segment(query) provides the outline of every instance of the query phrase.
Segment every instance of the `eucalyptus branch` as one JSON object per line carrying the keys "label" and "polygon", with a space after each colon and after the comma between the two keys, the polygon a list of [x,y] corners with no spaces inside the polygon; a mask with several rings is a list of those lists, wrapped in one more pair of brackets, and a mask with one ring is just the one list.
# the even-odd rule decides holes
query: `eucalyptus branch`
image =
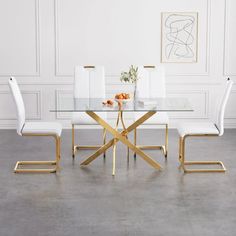
{"label": "eucalyptus branch", "polygon": [[138,79],[138,67],[136,67],[132,65],[131,65],[128,72],[122,72],[121,75],[120,80],[121,82],[132,83],[136,83]]}

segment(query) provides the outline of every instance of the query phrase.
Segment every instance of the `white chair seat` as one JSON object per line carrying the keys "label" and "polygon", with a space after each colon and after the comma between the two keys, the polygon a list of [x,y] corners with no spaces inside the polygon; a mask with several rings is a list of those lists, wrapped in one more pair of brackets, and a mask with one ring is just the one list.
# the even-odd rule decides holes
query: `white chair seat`
{"label": "white chair seat", "polygon": [[180,136],[183,137],[186,135],[203,134],[219,135],[219,131],[215,125],[214,123],[210,122],[205,122],[201,123],[197,122],[185,122],[187,123],[182,123],[178,125],[177,129]]}
{"label": "white chair seat", "polygon": [[61,135],[62,130],[62,126],[60,123],[50,122],[26,122],[23,128],[22,132],[23,136],[25,134],[46,134],[57,135],[59,138]]}
{"label": "white chair seat", "polygon": [[[168,124],[169,122],[169,118],[166,112],[162,112],[158,113],[154,115],[144,122],[143,124],[150,125],[148,124],[153,125]],[[136,120],[141,117],[141,116],[145,114],[146,113],[141,112],[139,113],[135,113],[135,120]]]}
{"label": "white chair seat", "polygon": [[[98,123],[88,115],[86,113],[82,112],[76,112],[75,114],[75,111],[72,115],[72,118],[71,123],[75,125],[97,125]],[[107,120],[107,114],[104,112],[97,112],[97,116],[98,114],[102,119]]]}

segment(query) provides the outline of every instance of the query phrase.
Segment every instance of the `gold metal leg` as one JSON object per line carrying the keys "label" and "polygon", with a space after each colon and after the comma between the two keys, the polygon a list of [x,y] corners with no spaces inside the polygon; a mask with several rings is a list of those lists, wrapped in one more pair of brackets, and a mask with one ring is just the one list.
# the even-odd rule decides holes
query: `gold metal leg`
{"label": "gold metal leg", "polygon": [[[186,138],[191,136],[194,137],[213,136],[218,136],[216,135],[188,135],[182,138],[180,136],[180,144],[179,157],[181,162],[181,166],[183,169],[185,173],[193,173],[210,172],[225,172],[226,170],[225,166],[224,166],[223,162],[219,161],[185,161],[185,146]],[[220,169],[188,169],[187,170],[186,165],[218,165],[222,168]]]}
{"label": "gold metal leg", "polygon": [[[56,148],[55,147],[56,155],[56,160],[52,161],[18,161],[15,166],[14,171],[16,173],[55,173],[58,169],[59,171],[60,152],[60,149],[61,141],[60,137],[54,136],[53,137],[55,138]],[[54,168],[52,168],[30,169],[31,168],[27,169],[19,168],[19,166],[26,166],[29,165],[53,165],[57,166]],[[34,134],[33,134],[25,134],[22,136],[53,136],[49,134],[48,135]]]}
{"label": "gold metal leg", "polygon": [[[124,112],[120,111],[120,119],[122,124],[123,130],[127,130],[126,129],[123,118],[123,113]],[[127,147],[127,160],[129,160],[129,147]],[[125,136],[128,140],[128,134],[129,133],[125,134]]]}
{"label": "gold metal leg", "polygon": [[57,137],[57,142],[56,140],[57,144],[56,146],[57,152],[56,157],[57,163],[56,168],[57,166],[57,171],[61,170],[60,169],[60,166],[59,166],[61,155],[60,157],[61,153],[61,138],[59,137]]}
{"label": "gold metal leg", "polygon": [[[114,139],[113,139],[101,147],[93,154],[84,161],[81,164],[81,166],[87,165],[91,162],[93,161],[105,151],[113,145]],[[126,131],[123,130],[121,133],[123,135],[132,131],[133,130],[142,123],[149,118],[154,114],[155,114],[155,111],[152,115],[152,113],[147,113],[142,117],[136,121],[126,129]]]}
{"label": "gold metal leg", "polygon": [[182,139],[183,138],[179,137],[179,159],[180,163],[182,159]]}
{"label": "gold metal leg", "polygon": [[78,145],[80,146],[76,145],[75,147],[75,151],[78,150],[94,150],[98,149],[103,145]]}
{"label": "gold metal leg", "polygon": [[[131,131],[141,124],[150,117],[156,113],[155,111],[150,111],[148,112],[136,121],[125,130],[124,130],[120,133],[113,128],[106,122],[100,117],[95,113],[91,111],[87,111],[86,113],[103,127],[111,133],[114,137],[115,138],[120,141],[127,146],[134,152],[135,152],[141,157],[149,164],[155,168],[160,170],[161,169],[162,169],[161,165],[155,161],[150,157],[134,145],[125,137],[124,136]],[[85,162],[87,164],[91,162],[91,157],[90,157],[84,162],[80,164],[85,166]],[[100,153],[100,154],[97,152],[91,156],[94,156],[93,160],[98,156],[102,153]],[[105,144],[103,152],[108,148]],[[114,142],[114,139],[110,141]],[[90,159],[89,161],[87,160]]]}
{"label": "gold metal leg", "polygon": [[166,124],[165,137],[165,153],[164,154],[167,159],[168,151],[168,124]]}
{"label": "gold metal leg", "polygon": [[183,142],[183,138],[181,136],[180,140],[181,146],[180,152],[181,160],[181,166],[185,172],[185,165],[184,167],[185,157],[185,142]]}
{"label": "gold metal leg", "polygon": [[74,124],[72,124],[72,157],[74,160],[75,154],[75,141],[74,143],[75,135]]}
{"label": "gold metal leg", "polygon": [[[134,144],[136,147],[137,137],[137,129],[135,127],[134,132]],[[136,160],[136,153],[134,151],[134,157]]]}
{"label": "gold metal leg", "polygon": [[98,149],[95,153],[90,156],[84,161],[79,165],[83,166],[88,165],[89,163],[93,161],[99,156],[103,153],[109,148],[113,145],[114,141],[114,139],[111,140],[107,143]]}
{"label": "gold metal leg", "polygon": [[[107,129],[103,128],[103,145],[105,145],[106,141],[106,130]],[[103,156],[105,159],[106,155],[106,152],[104,152]]]}
{"label": "gold metal leg", "polygon": [[112,164],[113,162],[112,172],[112,176],[115,176],[116,162],[116,142],[117,142],[115,138],[113,146],[113,160]]}
{"label": "gold metal leg", "polygon": [[[113,164],[112,171],[112,175],[115,176],[116,162],[116,146],[117,140],[115,137],[113,144],[113,159],[112,166]],[[117,131],[120,119],[122,119],[122,114],[123,113],[119,112],[118,113],[116,124],[115,129]]]}

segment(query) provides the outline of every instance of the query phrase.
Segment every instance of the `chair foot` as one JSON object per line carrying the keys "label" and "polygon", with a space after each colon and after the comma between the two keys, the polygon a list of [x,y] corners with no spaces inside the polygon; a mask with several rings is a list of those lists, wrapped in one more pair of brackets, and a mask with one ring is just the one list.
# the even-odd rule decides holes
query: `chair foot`
{"label": "chair foot", "polygon": [[72,149],[72,157],[74,160],[76,151],[76,146],[73,146]]}
{"label": "chair foot", "polygon": [[143,150],[162,150],[163,154],[165,157],[166,159],[168,155],[168,153],[165,146],[163,145],[158,145],[160,146],[156,145],[141,145],[137,146],[137,147]]}
{"label": "chair foot", "polygon": [[[182,166],[183,166],[183,169],[185,173],[199,173],[203,172],[201,173],[212,172],[223,172],[223,174],[226,170],[225,166],[224,166],[223,162],[219,161],[187,161],[185,162],[184,162]],[[222,168],[220,169],[188,169],[184,166],[186,165],[218,165]]]}
{"label": "chair foot", "polygon": [[57,162],[55,161],[18,161],[15,166],[14,171],[14,173],[53,173],[57,172],[57,168],[48,168],[42,169],[44,168],[38,169],[24,169],[18,168],[19,166],[36,165],[57,165]]}
{"label": "chair foot", "polygon": [[161,146],[161,149],[163,152],[164,157],[167,158],[168,153],[166,147],[165,146]]}
{"label": "chair foot", "polygon": [[75,153],[79,150],[95,150],[100,148],[102,146],[100,145],[83,145],[85,146],[80,145],[76,145],[75,147],[74,145],[74,151],[72,151],[72,156],[73,160],[75,157]]}
{"label": "chair foot", "polygon": [[100,148],[101,147],[103,146],[101,145],[87,145],[81,146],[83,145],[79,145],[75,146],[75,151],[78,150],[95,150]]}
{"label": "chair foot", "polygon": [[[73,160],[75,157],[75,155],[76,151],[81,150],[96,150],[102,147],[102,145],[82,145],[84,146],[80,145],[76,145],[75,147],[74,145],[74,152],[72,151],[73,152],[72,155]],[[105,159],[106,155],[105,152],[103,156]]]}

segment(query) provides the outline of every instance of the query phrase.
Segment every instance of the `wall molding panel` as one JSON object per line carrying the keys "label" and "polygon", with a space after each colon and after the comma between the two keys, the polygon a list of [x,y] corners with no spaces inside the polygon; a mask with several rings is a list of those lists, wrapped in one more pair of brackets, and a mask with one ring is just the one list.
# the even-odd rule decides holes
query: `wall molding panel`
{"label": "wall molding panel", "polygon": [[[22,90],[22,95],[25,102],[26,115],[26,119],[31,120],[41,120],[42,118],[41,113],[42,115],[42,112],[41,91],[40,90],[36,91]],[[12,98],[10,91],[6,91],[1,90],[0,93],[0,106],[4,106],[7,102],[9,108],[5,108],[5,112],[0,115],[0,120],[6,120],[4,121],[12,120],[16,120],[16,116],[15,105]],[[3,100],[3,96],[5,96],[7,100]],[[10,110],[8,112],[11,114],[7,114],[7,110],[8,109]],[[35,102],[31,104],[34,98]],[[6,103],[1,103],[3,101]],[[9,106],[9,102],[11,103]],[[34,108],[34,109],[31,108],[35,107]],[[31,112],[34,111],[34,113]]]}
{"label": "wall molding panel", "polygon": [[232,90],[231,95],[231,97],[229,99],[229,105],[226,109],[225,119],[236,120],[236,110],[235,106],[236,94],[236,90]]}
{"label": "wall molding panel", "polygon": [[[171,91],[167,92],[167,96],[172,97],[187,97],[189,100],[192,106],[194,111],[189,113],[184,112],[182,113],[178,113],[178,115],[175,114],[177,113],[170,114],[170,117],[176,119],[208,119],[209,117],[209,91],[205,90],[191,90],[185,91],[187,90],[183,91]],[[195,100],[194,98],[195,95]]]}
{"label": "wall molding panel", "polygon": [[[65,96],[70,98],[71,96],[72,98],[73,90],[55,90],[55,106],[60,107],[62,107],[61,103],[61,99],[63,99],[63,95],[65,98]],[[66,120],[71,119],[71,114],[69,113],[65,113],[55,112],[55,118],[58,120]]]}
{"label": "wall molding panel", "polygon": [[[204,38],[206,48],[204,53],[205,55],[206,61],[203,67],[204,69],[200,72],[188,72],[182,73],[184,72],[169,73],[167,69],[167,76],[177,77],[178,76],[185,76],[183,77],[190,76],[199,76],[197,77],[204,76],[209,76],[210,72],[209,70],[210,64],[210,34],[211,12],[211,0],[207,0],[203,2],[205,2],[206,16],[205,20],[206,24],[205,25],[206,29],[205,40]],[[60,77],[73,77],[73,73],[68,71],[66,72],[62,72],[60,68],[60,48],[59,44],[60,40],[59,19],[60,19],[59,8],[59,2],[64,1],[66,0],[54,0],[55,4],[54,6],[55,26],[55,76]],[[108,77],[115,77],[119,76],[119,74],[115,72],[112,72],[107,74]],[[168,66],[168,63],[165,64]]]}
{"label": "wall molding panel", "polygon": [[[198,53],[199,59],[197,63],[163,63],[166,69],[166,84],[168,97],[187,97],[192,105],[195,112],[183,113],[170,113],[170,127],[175,127],[176,123],[182,121],[210,121],[214,116],[214,112],[221,90],[221,86],[227,77],[231,77],[236,83],[236,47],[234,43],[236,39],[236,29],[234,25],[236,18],[235,8],[236,0],[169,0],[163,1],[149,0],[149,4],[144,0],[123,0],[117,1],[103,0],[97,1],[73,0],[50,0],[46,1],[34,0],[9,0],[0,2],[0,24],[2,45],[6,46],[0,49],[0,108],[3,112],[0,116],[0,129],[15,128],[16,122],[16,113],[8,86],[8,80],[9,76],[15,76],[22,90],[27,112],[27,118],[31,120],[56,121],[62,123],[64,127],[70,128],[71,114],[49,112],[57,105],[62,106],[62,99],[72,96],[73,86],[73,64],[93,64],[97,61],[105,66],[106,86],[106,95],[109,99],[119,92],[133,92],[133,86],[121,83],[119,79],[121,71],[125,70],[129,65],[160,64],[161,42],[161,12],[198,12]],[[234,85],[226,113],[225,120],[226,127],[236,128],[236,85]],[[127,125],[134,119],[132,113],[125,113]],[[108,113],[108,121],[115,122],[116,114]],[[133,17],[126,17],[131,8],[134,12]],[[120,11],[124,11],[124,17],[120,17]],[[80,128],[91,128],[86,125]],[[10,25],[7,29],[4,24]]]}
{"label": "wall molding panel", "polygon": [[[230,3],[233,4],[234,0],[225,0],[225,8],[224,29],[224,49],[223,68],[223,75],[226,76],[236,76],[236,70],[235,66],[233,71],[230,71],[228,68],[227,62],[229,62],[233,60],[235,61],[235,53],[232,53],[232,48],[230,51],[230,47],[229,44],[230,44],[229,40],[235,41],[236,39],[236,35],[230,35],[231,30],[229,28],[230,17],[229,16],[231,12],[230,11],[234,12],[234,13],[236,17],[235,10],[230,4]],[[235,18],[231,19],[234,22],[232,22],[234,29],[235,27]],[[232,37],[232,36],[234,36],[233,40]]]}
{"label": "wall molding panel", "polygon": [[[34,5],[35,3],[34,10],[35,18],[33,19],[34,23],[35,31],[34,29],[35,38],[34,36],[35,44],[35,50],[34,48],[35,54],[35,70],[32,74],[32,72],[26,72],[16,73],[13,71],[9,73],[3,72],[1,72],[1,66],[0,69],[0,77],[8,77],[12,76],[19,77],[39,77],[40,75],[40,18],[39,7],[40,9],[39,1],[41,0],[34,0]],[[26,59],[23,57],[26,55],[20,55],[22,58],[22,60]],[[17,57],[19,55],[13,55]],[[9,15],[12,15],[10,12]],[[19,8],[18,10],[20,10]]]}

